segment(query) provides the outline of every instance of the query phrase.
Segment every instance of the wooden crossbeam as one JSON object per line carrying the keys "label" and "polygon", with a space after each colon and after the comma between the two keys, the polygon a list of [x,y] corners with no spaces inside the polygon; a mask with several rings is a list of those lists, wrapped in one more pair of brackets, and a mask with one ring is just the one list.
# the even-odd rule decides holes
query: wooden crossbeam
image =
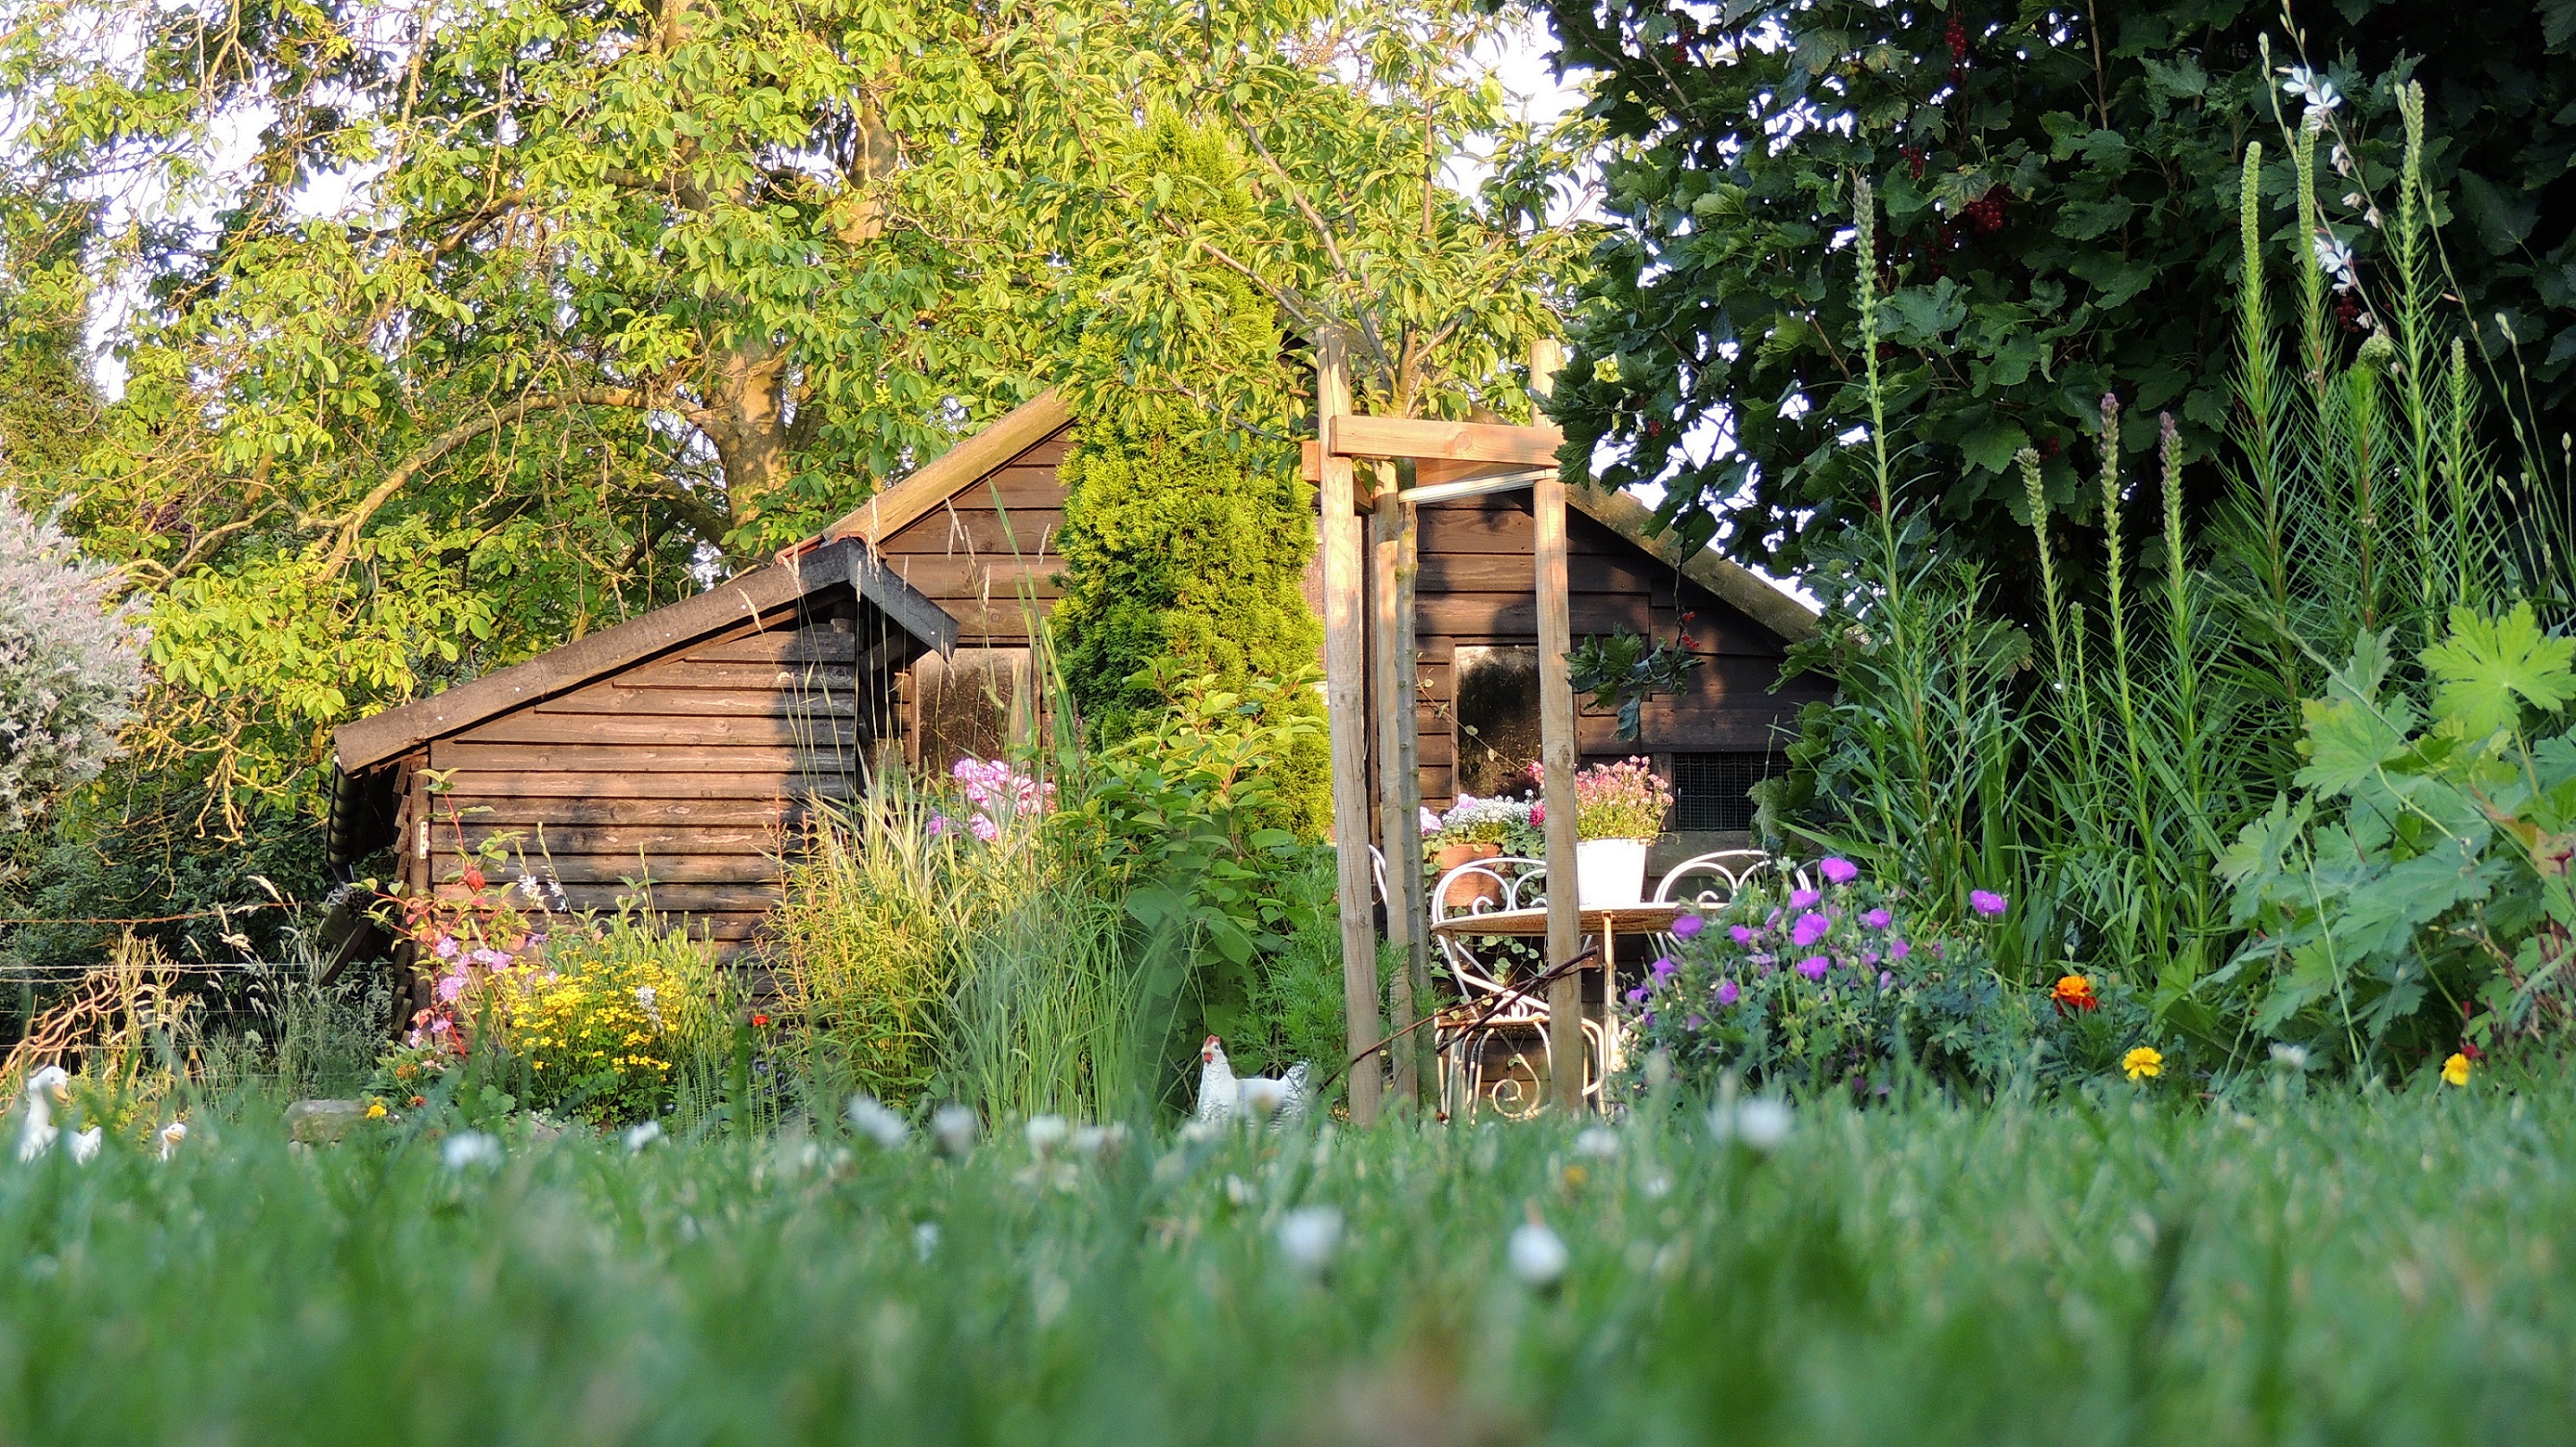
{"label": "wooden crossbeam", "polygon": [[1525,468],[1553,465],[1565,438],[1555,426],[1529,426],[1347,415],[1323,419],[1321,442],[1326,453],[1337,456],[1450,461],[1469,463],[1510,464]]}

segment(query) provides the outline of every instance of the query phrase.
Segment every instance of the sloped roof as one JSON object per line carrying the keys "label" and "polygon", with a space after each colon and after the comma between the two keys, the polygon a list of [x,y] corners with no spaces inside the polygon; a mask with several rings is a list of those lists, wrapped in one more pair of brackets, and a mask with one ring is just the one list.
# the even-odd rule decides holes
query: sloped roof
{"label": "sloped roof", "polygon": [[953,617],[886,568],[863,541],[829,541],[792,559],[746,572],[704,593],[665,606],[420,701],[345,725],[335,732],[337,763],[345,775],[364,771],[427,742],[594,681],[638,661],[760,615],[820,589],[845,583],[923,645],[945,654],[955,648],[957,625]]}
{"label": "sloped roof", "polygon": [[[876,495],[782,557],[847,537],[877,543],[935,510],[1045,440],[1073,419],[1059,392],[1051,388],[966,439],[922,469]],[[1569,504],[1663,564],[1672,567],[1786,642],[1801,642],[1815,635],[1819,627],[1816,611],[1772,581],[1704,548],[1683,560],[1676,540],[1653,529],[1653,512],[1629,494],[1575,486],[1568,489]]]}
{"label": "sloped roof", "polygon": [[841,517],[800,548],[847,538],[878,542],[932,511],[1040,443],[1073,419],[1058,391],[1051,388],[963,440],[925,466]]}

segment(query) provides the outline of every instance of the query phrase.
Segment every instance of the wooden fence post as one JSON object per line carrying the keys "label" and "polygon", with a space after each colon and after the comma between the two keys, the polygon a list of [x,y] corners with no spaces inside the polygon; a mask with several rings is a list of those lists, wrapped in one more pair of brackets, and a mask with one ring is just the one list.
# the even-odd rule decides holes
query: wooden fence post
{"label": "wooden fence post", "polygon": [[1332,420],[1352,412],[1346,340],[1339,328],[1326,328],[1317,339],[1317,410],[1319,436],[1326,442],[1320,461],[1320,504],[1324,570],[1326,694],[1349,1052],[1348,1102],[1353,1125],[1374,1125],[1379,1115],[1383,1063],[1376,1051],[1381,1042],[1367,779],[1366,644],[1363,611],[1366,566],[1353,463],[1330,449]]}
{"label": "wooden fence post", "polygon": [[1424,907],[1416,696],[1415,585],[1415,508],[1397,498],[1393,463],[1380,463],[1373,513],[1374,610],[1372,634],[1380,791],[1380,844],[1386,860],[1388,940],[1402,958],[1389,988],[1392,1030],[1406,1033],[1392,1060],[1396,1097],[1417,1106],[1429,1102],[1424,1085],[1436,1083],[1436,1074],[1426,1073],[1431,1044],[1424,1031],[1410,1030],[1431,998],[1427,965],[1427,917]]}
{"label": "wooden fence post", "polygon": [[[1571,650],[1565,485],[1552,470],[1534,482],[1535,560],[1540,686],[1542,788],[1548,905],[1547,964],[1561,969],[1580,949],[1582,935],[1576,854],[1578,811],[1574,787],[1578,750],[1576,712],[1566,655]],[[1551,982],[1548,995],[1552,1104],[1568,1112],[1581,1109],[1588,1063],[1582,1021],[1581,971],[1568,971]],[[1532,392],[1545,395],[1561,362],[1561,351],[1551,338],[1532,345],[1530,363]]]}

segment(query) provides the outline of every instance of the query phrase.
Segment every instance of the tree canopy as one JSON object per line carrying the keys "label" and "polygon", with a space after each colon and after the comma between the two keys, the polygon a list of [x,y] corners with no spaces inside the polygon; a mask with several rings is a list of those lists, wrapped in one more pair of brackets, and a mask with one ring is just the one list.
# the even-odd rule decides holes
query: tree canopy
{"label": "tree canopy", "polygon": [[[2082,520],[2093,511],[2070,450],[2095,435],[2105,392],[2141,412],[2174,412],[2191,457],[2224,450],[2240,165],[2248,140],[2270,138],[2261,196],[2267,228],[2295,244],[2296,188],[2316,186],[2341,290],[2342,349],[2356,348],[2381,306],[2381,224],[2401,145],[2395,86],[2419,78],[2430,92],[2428,179],[2448,200],[2440,252],[2493,375],[2509,378],[2548,454],[2576,411],[2576,111],[2576,8],[2561,2],[2468,6],[2341,0],[2283,33],[2279,10],[2244,0],[2178,0],[2081,7],[1833,0],[1684,12],[1645,0],[1549,0],[1563,67],[1593,79],[1593,113],[1631,146],[1607,173],[1612,232],[1596,250],[1556,411],[1580,451],[1602,444],[1608,483],[1665,482],[1665,520],[1753,565],[1791,571],[1870,505],[1853,431],[1865,422],[1858,349],[1881,349],[1910,505],[1927,508],[1955,547],[2027,572],[2030,504],[2012,459],[2026,446],[2043,454],[2050,510]],[[1882,206],[1880,335],[1861,338],[1849,243],[1854,179],[1870,179]],[[2306,183],[2280,133],[2312,112],[2327,126],[2327,167]]]}
{"label": "tree canopy", "polygon": [[[1153,398],[1209,437],[1284,440],[1307,389],[1291,364],[1322,325],[1350,326],[1379,406],[1454,414],[1499,391],[1529,335],[1555,329],[1550,286],[1579,252],[1572,226],[1548,220],[1566,139],[1518,120],[1479,58],[1510,18],[1458,0],[1020,5],[521,0],[453,12],[362,0],[242,8],[132,0],[34,0],[0,42],[0,88],[17,110],[0,195],[11,325],[98,326],[112,342],[124,383],[72,455],[9,457],[12,482],[34,497],[74,496],[79,531],[149,592],[157,680],[143,747],[204,777],[215,822],[236,825],[258,804],[309,803],[330,727],[683,594],[799,535],[1047,384],[1070,386],[1088,416]],[[1150,161],[1152,116],[1204,127],[1231,160],[1228,203]],[[1278,320],[1272,348],[1228,347],[1225,297],[1249,290]]]}

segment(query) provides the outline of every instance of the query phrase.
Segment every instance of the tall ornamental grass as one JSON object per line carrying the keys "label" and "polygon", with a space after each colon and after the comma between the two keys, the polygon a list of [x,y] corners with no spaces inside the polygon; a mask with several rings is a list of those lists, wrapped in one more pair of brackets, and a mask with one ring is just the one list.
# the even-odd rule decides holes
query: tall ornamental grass
{"label": "tall ornamental grass", "polygon": [[927,1096],[967,1103],[996,1120],[1053,1112],[1098,1120],[1125,1116],[1140,1097],[1137,1001],[1122,934],[1124,914],[1101,868],[1043,816],[1002,811],[988,837],[955,822],[956,803],[888,772],[862,799],[816,816],[803,858],[789,868],[775,928],[774,970],[806,1070],[827,1089],[861,1090],[900,1103]]}
{"label": "tall ornamental grass", "polygon": [[[2448,610],[2529,598],[2563,618],[2571,591],[2564,511],[2537,457],[2511,475],[2479,445],[2482,384],[2443,302],[2439,247],[2424,179],[2424,93],[2411,82],[2401,92],[2405,158],[2386,202],[2386,274],[2360,277],[2323,226],[2315,198],[2330,115],[2314,108],[2286,133],[2298,201],[2285,236],[2262,203],[2266,148],[2248,145],[2241,188],[2240,350],[2230,439],[2213,497],[2188,496],[2187,464],[2169,420],[2153,422],[2152,467],[2132,473],[2123,437],[2141,423],[2104,397],[2093,494],[2072,508],[2046,494],[2036,452],[2020,454],[2043,601],[2031,626],[1997,615],[1978,569],[1934,554],[1921,519],[1904,513],[1877,355],[1864,347],[1878,510],[1816,582],[1836,602],[1815,659],[1839,675],[1839,701],[1805,720],[1798,779],[1770,794],[1767,818],[1799,844],[1866,858],[1884,879],[1911,881],[1960,918],[1972,888],[2014,900],[2000,955],[2025,984],[2071,968],[2107,972],[2152,992],[2160,1021],[2194,1041],[2206,1066],[2243,1066],[2267,1043],[2246,1025],[2272,984],[2266,969],[2230,968],[2244,937],[2214,876],[2220,854],[2293,783],[2302,707],[2366,631],[2418,648],[2441,636]],[[1857,194],[1860,302],[1865,334],[1880,313],[1870,193]],[[2086,557],[2067,552],[2065,513],[2093,516]],[[2374,328],[2349,340],[2335,305],[2349,292]],[[2280,246],[2290,252],[2288,325],[2274,309]]]}

